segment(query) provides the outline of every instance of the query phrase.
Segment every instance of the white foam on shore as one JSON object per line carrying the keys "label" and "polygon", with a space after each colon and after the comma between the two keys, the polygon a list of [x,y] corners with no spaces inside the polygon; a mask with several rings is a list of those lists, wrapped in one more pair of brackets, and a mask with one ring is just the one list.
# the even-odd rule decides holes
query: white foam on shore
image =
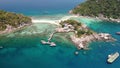
{"label": "white foam on shore", "polygon": [[69,16],[65,16],[63,17],[59,20],[53,20],[41,19],[32,19],[32,22],[35,23],[47,23],[51,24],[60,25],[58,24],[62,21],[68,20],[68,19],[77,17],[79,16],[73,15]]}

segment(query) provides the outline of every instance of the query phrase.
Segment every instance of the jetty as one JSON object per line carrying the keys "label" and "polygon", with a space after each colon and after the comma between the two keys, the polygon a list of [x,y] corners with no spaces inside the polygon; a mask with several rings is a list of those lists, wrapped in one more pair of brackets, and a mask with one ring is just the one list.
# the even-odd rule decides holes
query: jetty
{"label": "jetty", "polygon": [[[55,33],[66,33],[73,32],[74,34],[70,36],[71,41],[76,45],[78,49],[86,49],[84,50],[88,49],[87,46],[90,42],[99,40],[102,41],[112,41],[116,40],[112,38],[110,34],[106,33],[96,33],[90,30],[86,25],[81,23],[79,24],[78,25],[79,22],[72,20],[64,21],[64,20],[71,18],[72,17],[66,17],[62,19],[59,21],[59,22],[60,24],[61,26],[57,28],[56,28],[54,32],[50,34],[49,39],[48,37],[47,41],[42,40],[42,42],[41,40],[42,44],[49,44],[51,46],[55,46],[57,45],[53,42],[51,42],[51,40],[53,37]],[[79,38],[78,35],[79,35],[81,34],[81,35]],[[79,30],[81,33],[78,33]],[[60,22],[61,21],[62,21],[64,22]],[[82,32],[83,30],[83,34]],[[76,53],[77,55],[77,52]]]}
{"label": "jetty", "polygon": [[117,51],[116,53],[108,55],[108,60],[107,61],[108,63],[112,63],[119,57],[119,53]]}
{"label": "jetty", "polygon": [[51,40],[53,36],[56,32],[52,32],[54,33],[50,34],[50,38],[49,36],[48,41],[50,41]]}
{"label": "jetty", "polygon": [[53,37],[53,35],[57,32],[52,32],[54,33],[50,34],[50,38],[49,36],[48,41],[41,40],[41,43],[45,45],[50,45],[52,47],[57,45],[53,42],[51,42],[51,40]]}

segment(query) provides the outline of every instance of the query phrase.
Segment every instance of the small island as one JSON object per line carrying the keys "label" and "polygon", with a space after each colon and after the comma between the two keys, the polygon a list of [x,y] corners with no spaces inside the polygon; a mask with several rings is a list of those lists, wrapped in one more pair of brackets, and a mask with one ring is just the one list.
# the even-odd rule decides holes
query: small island
{"label": "small island", "polygon": [[[51,42],[51,40],[54,35],[54,34],[59,33],[66,33],[73,32],[74,34],[70,36],[71,41],[76,45],[78,49],[87,49],[88,45],[87,47],[88,43],[89,43],[93,41],[101,40],[102,41],[111,41],[115,40],[111,37],[111,35],[107,33],[97,33],[88,28],[86,25],[79,22],[75,20],[67,19],[68,20],[63,20],[59,21],[58,25],[59,27],[55,29],[55,31],[49,36],[51,37],[49,37],[47,42],[43,40],[40,41],[44,44],[49,44],[51,46],[55,46],[57,45],[53,42]],[[0,13],[1,14],[0,19],[0,34],[9,33],[14,31],[23,27],[31,24],[32,22],[31,23],[31,18],[25,16],[21,14],[19,14],[8,12],[1,10]]]}
{"label": "small island", "polygon": [[10,12],[5,12],[7,11],[0,10],[0,34],[9,33],[14,31],[23,27],[31,24],[32,22],[31,23],[31,18],[28,17],[21,14],[18,14]]}
{"label": "small island", "polygon": [[91,17],[103,20],[111,21],[120,22],[120,5],[119,7],[120,3],[120,0],[86,0],[86,1],[80,4],[72,10],[70,12],[71,14],[75,14],[80,16],[84,16]]}
{"label": "small island", "polygon": [[78,49],[88,49],[88,43],[92,42],[93,41],[112,41],[116,40],[112,38],[110,34],[106,33],[97,33],[88,28],[86,25],[81,23],[74,20],[68,20],[70,19],[63,21],[60,22],[60,27],[59,27],[54,30],[56,31],[51,34],[49,40],[48,38],[48,42],[46,42],[42,40],[41,42],[44,44],[50,44],[51,47],[52,45],[55,46],[56,45],[55,42],[53,45],[53,42],[51,42],[51,40],[54,34],[57,33],[66,33],[73,32],[74,34],[70,36],[70,40],[75,44]]}

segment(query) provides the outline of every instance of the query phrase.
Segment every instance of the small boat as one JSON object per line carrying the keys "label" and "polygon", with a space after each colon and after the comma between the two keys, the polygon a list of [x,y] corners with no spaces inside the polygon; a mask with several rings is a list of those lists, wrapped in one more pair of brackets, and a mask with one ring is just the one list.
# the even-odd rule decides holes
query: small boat
{"label": "small boat", "polygon": [[108,63],[112,63],[119,57],[119,53],[117,51],[116,53],[108,55],[108,60],[107,61]]}
{"label": "small boat", "polygon": [[53,42],[51,42],[50,45],[52,47],[57,45]]}
{"label": "small boat", "polygon": [[47,42],[43,40],[41,40],[42,45],[43,44],[50,45],[52,47],[57,45],[53,42],[47,41]]}
{"label": "small boat", "polygon": [[50,42],[47,42],[43,40],[41,40],[41,43],[44,44],[50,44]]}
{"label": "small boat", "polygon": [[120,32],[116,32],[117,35],[120,35]]}

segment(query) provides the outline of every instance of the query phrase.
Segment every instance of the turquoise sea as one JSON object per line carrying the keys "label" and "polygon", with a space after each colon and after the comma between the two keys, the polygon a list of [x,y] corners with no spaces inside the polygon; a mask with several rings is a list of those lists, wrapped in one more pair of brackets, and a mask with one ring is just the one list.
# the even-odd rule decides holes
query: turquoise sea
{"label": "turquoise sea", "polygon": [[[50,47],[47,45],[42,45],[40,42],[41,39],[47,40],[47,37],[48,39],[50,33],[52,33],[57,26],[52,24],[48,24],[44,22],[40,23],[35,23],[23,29],[16,32],[5,35],[1,35],[0,38],[0,46],[4,46],[2,47],[4,48],[0,49],[0,68],[120,68],[120,58],[119,58],[112,64],[107,64],[106,62],[108,54],[109,54],[113,53],[117,51],[120,52],[120,36],[115,34],[116,32],[120,31],[120,23],[110,22],[97,20],[86,18],[72,18],[83,23],[87,25],[88,27],[97,32],[106,32],[111,34],[117,41],[113,42],[96,41],[89,44],[89,46],[90,50],[84,51],[86,50],[79,50],[79,55],[74,55],[74,51],[78,51],[76,47],[74,45],[69,39],[69,34],[65,34],[61,33],[57,34],[56,33],[52,40],[53,41],[58,45],[55,47]],[[21,10],[18,8],[13,10],[12,6],[10,7],[6,7],[3,5],[0,6],[0,8],[9,11],[14,11],[12,12],[22,13],[35,19],[40,20],[58,20],[66,16],[70,16],[67,12],[80,2],[82,2],[83,1],[78,1],[74,3],[71,2],[74,0],[70,0],[71,3],[68,3],[72,5],[68,7],[60,6],[60,5],[55,7],[62,8],[59,10],[55,10],[53,6],[50,7],[45,9],[46,10],[40,10],[37,8],[27,9]],[[42,0],[41,3],[43,2]],[[61,3],[63,2],[58,2]],[[21,6],[16,6],[19,7]],[[46,1],[48,0],[44,0]],[[60,0],[62,1],[64,0]]]}

